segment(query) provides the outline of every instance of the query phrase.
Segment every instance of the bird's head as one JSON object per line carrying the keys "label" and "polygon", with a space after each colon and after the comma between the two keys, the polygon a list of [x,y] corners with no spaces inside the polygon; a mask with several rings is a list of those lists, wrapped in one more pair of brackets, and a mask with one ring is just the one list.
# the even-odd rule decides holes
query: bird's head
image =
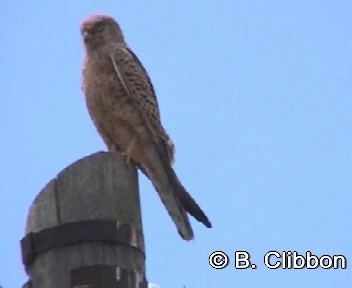
{"label": "bird's head", "polygon": [[123,44],[125,43],[123,35],[121,30],[118,24],[112,17],[105,15],[92,15],[83,20],[81,27],[81,32],[85,45],[87,49],[93,48],[97,48],[104,45],[109,44]]}

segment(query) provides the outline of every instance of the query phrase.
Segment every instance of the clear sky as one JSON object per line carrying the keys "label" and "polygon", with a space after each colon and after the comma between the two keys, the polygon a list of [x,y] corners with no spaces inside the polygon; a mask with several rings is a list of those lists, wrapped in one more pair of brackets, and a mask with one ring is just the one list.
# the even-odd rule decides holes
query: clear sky
{"label": "clear sky", "polygon": [[[0,184],[0,284],[5,288],[18,288],[28,279],[21,263],[19,240],[23,237],[27,211],[36,194],[62,169],[80,158],[105,148],[88,115],[80,88],[80,74],[83,52],[79,31],[80,20],[91,13],[102,12],[114,16],[121,25],[127,41],[147,69],[154,84],[159,101],[163,123],[176,144],[176,170],[183,183],[208,214],[214,226],[210,231],[192,219],[196,240],[190,243],[181,240],[149,181],[141,175],[140,186],[144,230],[147,253],[147,278],[162,288],[239,287],[352,287],[351,213],[352,187],[352,36],[352,2],[347,0],[256,1],[250,0],[206,1],[70,1],[15,1],[5,1],[0,12],[0,121],[1,125]],[[316,255],[343,254],[349,260],[347,270],[270,270],[264,266],[263,257],[270,250],[295,250],[302,254],[309,250]],[[225,270],[215,270],[208,264],[208,257],[214,250],[222,250],[230,256],[231,263]],[[234,253],[239,250],[249,251],[258,269],[238,270],[234,268]]]}

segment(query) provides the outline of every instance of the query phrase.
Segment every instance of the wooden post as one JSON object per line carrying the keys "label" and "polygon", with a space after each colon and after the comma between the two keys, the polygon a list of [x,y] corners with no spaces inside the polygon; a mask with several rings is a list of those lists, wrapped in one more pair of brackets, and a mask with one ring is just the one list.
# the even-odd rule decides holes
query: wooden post
{"label": "wooden post", "polygon": [[30,208],[27,220],[26,235],[21,242],[22,247],[23,261],[30,279],[23,287],[42,288],[113,288],[146,287],[144,245],[136,169],[132,167],[127,167],[123,159],[114,153],[99,152],[74,163],[59,173],[57,177],[49,182],[36,198]]}

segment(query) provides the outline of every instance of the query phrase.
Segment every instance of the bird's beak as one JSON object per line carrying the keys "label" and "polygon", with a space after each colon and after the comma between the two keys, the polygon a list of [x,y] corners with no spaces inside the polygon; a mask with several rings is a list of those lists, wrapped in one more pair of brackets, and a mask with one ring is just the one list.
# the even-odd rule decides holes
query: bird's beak
{"label": "bird's beak", "polygon": [[90,39],[91,41],[92,36],[88,31],[84,30],[83,29],[82,35],[85,42],[89,41]]}

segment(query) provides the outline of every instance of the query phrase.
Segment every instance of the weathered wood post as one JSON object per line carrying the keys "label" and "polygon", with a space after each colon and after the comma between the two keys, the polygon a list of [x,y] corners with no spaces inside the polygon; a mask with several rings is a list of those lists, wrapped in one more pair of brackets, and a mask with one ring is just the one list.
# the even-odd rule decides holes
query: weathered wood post
{"label": "weathered wood post", "polygon": [[136,169],[127,166],[121,157],[112,153],[99,152],[74,163],[59,173],[57,177],[49,182],[36,198],[30,208],[27,220],[25,236],[21,241],[23,261],[30,279],[23,287],[42,288],[141,288],[147,286],[145,278],[145,259],[137,176]]}

